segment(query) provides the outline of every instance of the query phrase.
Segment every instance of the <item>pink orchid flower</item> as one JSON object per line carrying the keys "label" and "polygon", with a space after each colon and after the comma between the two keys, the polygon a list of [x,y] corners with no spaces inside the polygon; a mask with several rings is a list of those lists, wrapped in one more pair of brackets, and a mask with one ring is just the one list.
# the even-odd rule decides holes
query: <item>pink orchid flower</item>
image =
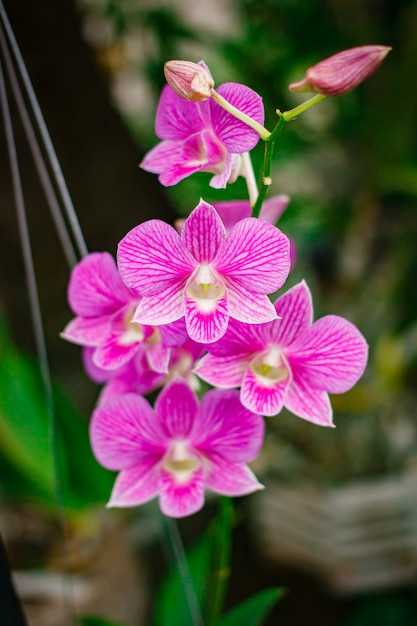
{"label": "pink orchid flower", "polygon": [[328,315],[312,323],[313,315],[311,295],[306,283],[302,281],[276,300],[275,306],[277,313],[283,319],[259,325],[249,325],[231,321],[226,335],[218,342],[207,347],[210,353],[202,358],[195,371],[204,380],[218,387],[228,388],[241,386],[240,398],[244,406],[258,413],[268,416],[277,415],[284,406],[298,416],[319,425],[332,426],[332,411],[328,393],[344,393],[356,383],[364,371],[367,360],[367,345],[365,339],[353,324],[338,316]]}
{"label": "pink orchid flower", "polygon": [[128,233],[118,246],[118,262],[120,273],[125,284],[141,298],[133,319],[137,322],[152,325],[167,324],[185,316],[187,331],[192,340],[202,343],[212,343],[225,334],[230,317],[249,323],[261,323],[278,318],[275,309],[266,294],[276,291],[285,282],[290,266],[288,238],[278,229],[262,220],[250,218],[239,221],[227,236],[221,218],[212,206],[202,200],[186,220],[180,237],[174,228],[159,220],[151,220],[141,224]]}
{"label": "pink orchid flower", "polygon": [[[188,102],[177,95],[167,84],[163,89],[157,110],[155,132],[162,141],[147,154],[141,164],[142,169],[159,175],[159,179],[162,185],[171,186],[198,171],[210,172],[214,175],[210,183],[211,187],[222,188],[237,179],[240,167],[240,154],[252,150],[260,139],[258,133],[226,111],[211,98],[202,102]],[[234,106],[260,124],[264,124],[264,110],[261,97],[248,87],[237,83],[225,83],[217,88],[217,93]]]}
{"label": "pink orchid flower", "polygon": [[93,451],[98,461],[105,467],[119,472],[108,506],[129,507],[143,504],[158,496],[161,509],[165,515],[178,518],[193,514],[203,507],[205,488],[219,494],[234,496],[246,495],[262,487],[247,465],[259,452],[264,437],[264,426],[262,417],[247,410],[241,405],[237,390],[226,391],[214,390],[207,393],[199,404],[197,397],[183,381],[174,380],[159,394],[154,410],[142,396],[135,394],[127,394],[113,398],[96,409],[92,417],[90,432]]}
{"label": "pink orchid flower", "polygon": [[69,303],[76,316],[65,328],[62,335],[67,340],[80,345],[94,348],[92,359],[95,367],[112,370],[119,368],[132,359],[138,351],[145,351],[152,368],[157,371],[166,372],[170,356],[171,346],[180,345],[185,341],[187,335],[184,323],[179,321],[169,327],[156,328],[137,324],[132,319],[139,302],[138,296],[124,285],[112,256],[108,252],[102,253],[91,253],[79,262],[72,272],[68,289]]}

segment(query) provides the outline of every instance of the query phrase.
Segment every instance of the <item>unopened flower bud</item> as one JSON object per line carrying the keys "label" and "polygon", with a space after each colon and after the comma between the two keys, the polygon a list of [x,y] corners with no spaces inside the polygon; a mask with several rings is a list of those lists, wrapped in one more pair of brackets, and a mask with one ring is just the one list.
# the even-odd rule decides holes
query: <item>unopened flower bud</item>
{"label": "unopened flower bud", "polygon": [[289,86],[290,91],[305,92],[317,92],[329,96],[335,96],[343,94],[354,89],[376,71],[392,47],[377,45],[368,45],[348,49],[332,56],[318,63],[307,70],[303,80]]}
{"label": "unopened flower bud", "polygon": [[165,63],[164,70],[165,76],[168,83],[177,95],[188,101],[197,102],[205,100],[211,96],[211,90],[214,86],[214,81],[208,69],[205,65],[186,61],[172,60]]}

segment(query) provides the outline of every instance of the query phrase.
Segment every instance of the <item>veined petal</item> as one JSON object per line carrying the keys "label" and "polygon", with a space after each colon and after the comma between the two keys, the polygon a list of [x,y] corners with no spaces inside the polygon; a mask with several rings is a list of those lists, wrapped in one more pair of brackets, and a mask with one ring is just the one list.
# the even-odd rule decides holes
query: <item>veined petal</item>
{"label": "veined petal", "polygon": [[167,435],[171,439],[187,439],[198,412],[198,401],[196,396],[182,379],[176,378],[163,389],[156,400],[155,407],[155,411],[159,418],[163,428]]}
{"label": "veined petal", "polygon": [[160,497],[160,506],[162,513],[170,517],[179,518],[187,516],[197,512],[204,506],[204,478],[202,466],[194,472],[190,480],[184,483],[177,482],[172,474],[162,469],[160,473],[161,484]]}
{"label": "veined petal", "polygon": [[176,321],[184,316],[184,302],[183,295],[186,279],[182,281],[166,287],[164,291],[155,295],[143,296],[134,315],[133,320],[139,323],[152,326],[165,325]]}
{"label": "veined petal", "polygon": [[90,428],[90,435],[93,452],[100,464],[108,469],[117,470],[126,469],[138,464],[145,457],[159,457],[165,452],[166,442],[164,434],[150,404],[143,398],[136,394],[128,394],[121,396],[117,396],[102,405],[93,412]]}
{"label": "veined petal", "polygon": [[164,345],[173,347],[176,346],[181,346],[187,341],[188,337],[185,324],[185,320],[183,317],[169,324],[165,325],[159,325],[158,330],[160,333],[162,341]]}
{"label": "veined petal", "polygon": [[226,357],[218,357],[212,354],[207,354],[202,358],[194,369],[194,372],[205,381],[214,386],[220,388],[228,388],[239,387],[243,378],[249,359],[244,357],[242,354],[225,356]]}
{"label": "veined petal", "polygon": [[183,141],[162,141],[149,151],[145,156],[140,165],[140,167],[146,171],[156,174],[161,174],[168,169],[170,169],[174,164],[180,160],[183,149]]}
{"label": "veined petal", "polygon": [[231,462],[218,455],[212,455],[210,459],[210,464],[206,479],[206,484],[207,488],[216,493],[229,496],[243,496],[264,488],[247,465],[242,463],[237,463]]}
{"label": "veined petal", "polygon": [[311,294],[309,289],[305,281],[301,281],[290,289],[276,300],[275,307],[277,313],[281,318],[280,322],[271,326],[271,338],[274,342],[283,347],[288,346],[302,334],[305,330],[311,326],[313,319],[313,308]]}
{"label": "veined petal", "polygon": [[217,256],[212,265],[220,274],[251,291],[262,294],[272,293],[281,287],[288,275],[290,269],[289,240],[280,230],[263,220],[252,218],[248,218],[240,221],[234,226],[221,245]]}
{"label": "veined petal", "polygon": [[289,196],[285,194],[282,194],[268,198],[263,204],[260,213],[259,217],[264,220],[272,224],[276,224],[279,219],[285,210],[289,202]]}
{"label": "veined petal", "polygon": [[241,156],[229,153],[227,153],[222,163],[215,168],[210,167],[206,167],[203,171],[213,172],[215,175],[210,180],[209,185],[213,188],[218,189],[222,189],[226,188],[227,184],[235,182],[239,174]]}
{"label": "veined petal", "polygon": [[143,504],[151,500],[157,496],[159,492],[159,472],[154,459],[145,459],[137,466],[122,470],[116,479],[112,492],[110,500],[106,507],[131,507]]}
{"label": "veined petal", "polygon": [[156,133],[159,138],[167,140],[183,140],[191,135],[202,131],[207,128],[211,128],[211,116],[210,107],[208,101],[197,103],[185,101],[180,97],[166,84],[162,91],[157,110],[155,128]]}
{"label": "veined petal", "polygon": [[332,393],[343,393],[353,387],[362,375],[367,363],[368,346],[364,338],[357,328],[347,320],[338,316],[328,315],[318,320],[289,348],[291,365],[303,370],[303,375],[312,387],[316,387]]}
{"label": "veined petal", "polygon": [[185,245],[199,263],[207,264],[211,262],[217,254],[219,247],[225,236],[225,229],[221,219],[215,209],[209,204],[202,200],[185,221],[182,232],[182,239]]}
{"label": "veined petal", "polygon": [[181,281],[191,274],[197,264],[184,245],[175,229],[161,220],[149,220],[131,230],[120,242],[118,248],[118,264],[120,273],[125,284],[138,294],[147,296],[160,293],[165,289]]}
{"label": "veined petal", "polygon": [[198,418],[195,422],[190,438],[194,449],[199,450],[210,461],[212,453],[219,455],[232,462],[247,462],[256,457],[263,443],[264,431],[264,422],[261,416],[253,413],[244,407],[239,400],[239,392],[235,390],[213,390],[206,393],[201,402]]}
{"label": "veined petal", "polygon": [[112,315],[112,314],[106,316],[90,318],[77,317],[70,321],[64,329],[61,335],[66,340],[79,345],[93,347],[98,346],[105,336],[110,332]]}
{"label": "veined petal", "polygon": [[160,340],[153,343],[147,343],[146,348],[147,359],[150,367],[156,372],[164,374],[168,374],[168,367],[171,354],[171,347],[164,346]]}
{"label": "veined petal", "polygon": [[219,214],[223,222],[227,232],[229,232],[236,223],[242,219],[251,217],[252,209],[249,201],[245,200],[237,200],[233,201],[214,202],[214,207]]}
{"label": "veined petal", "polygon": [[126,304],[132,299],[132,295],[122,281],[113,258],[108,252],[92,253],[83,258],[72,271],[68,288],[68,298],[70,306],[76,315],[83,317],[95,317],[110,314]]}
{"label": "veined petal", "polygon": [[228,278],[226,283],[229,296],[229,313],[231,317],[241,322],[248,324],[259,324],[273,321],[278,318],[276,311],[268,296],[252,292],[239,284],[237,280]]}
{"label": "veined petal", "polygon": [[194,287],[193,282],[189,281],[184,292],[185,320],[189,337],[193,340],[200,343],[211,343],[216,341],[222,337],[226,331],[229,319],[228,306],[228,294],[222,282],[218,281],[220,289],[213,294],[209,293],[212,286],[208,286],[208,290],[207,294],[201,293],[200,295],[197,293],[200,288],[198,285]]}
{"label": "veined petal", "polygon": [[296,369],[292,369],[293,379],[292,384],[289,386],[285,400],[285,407],[296,415],[315,424],[323,426],[333,426],[333,413],[328,394],[324,391],[311,387],[308,380],[303,376],[302,372]]}
{"label": "veined petal", "polygon": [[100,368],[114,370],[119,368],[129,361],[137,352],[139,347],[139,343],[135,343],[126,345],[119,344],[120,333],[116,332],[113,332],[97,347],[94,353],[93,360],[94,364]]}
{"label": "veined petal", "polygon": [[253,360],[247,369],[243,378],[240,394],[240,399],[243,405],[252,411],[265,416],[272,416],[276,415],[282,410],[287,390],[291,380],[291,376],[289,370],[287,370],[285,378],[281,379],[279,373],[272,377],[258,375],[253,369]]}
{"label": "veined petal", "polygon": [[[235,153],[240,153],[247,152],[253,149],[259,140],[259,136],[257,132],[230,114],[213,100],[208,100],[211,108],[213,128],[216,134],[230,152]],[[217,92],[231,104],[238,109],[249,116],[260,124],[264,125],[264,109],[261,97],[255,92],[247,86],[237,83],[225,83],[217,88]]]}
{"label": "veined petal", "polygon": [[225,335],[219,341],[209,345],[208,348],[209,352],[220,357],[228,357],[231,355],[242,355],[242,358],[249,358],[251,354],[261,351],[269,344],[269,337],[264,327],[269,327],[269,324],[249,324],[238,321],[234,318],[230,318],[228,327]]}

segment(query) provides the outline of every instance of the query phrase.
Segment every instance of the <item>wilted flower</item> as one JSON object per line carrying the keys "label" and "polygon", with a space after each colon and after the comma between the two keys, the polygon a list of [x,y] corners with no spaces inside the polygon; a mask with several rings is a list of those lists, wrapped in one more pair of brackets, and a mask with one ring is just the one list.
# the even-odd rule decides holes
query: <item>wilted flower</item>
{"label": "wilted flower", "polygon": [[306,92],[317,92],[329,96],[338,96],[354,89],[376,71],[392,47],[377,45],[368,45],[348,49],[332,56],[307,69],[304,80],[290,84],[289,89],[293,91]]}
{"label": "wilted flower", "polygon": [[264,425],[262,417],[244,408],[239,400],[238,392],[233,390],[226,391],[214,390],[207,393],[199,404],[197,397],[183,381],[175,380],[162,390],[156,401],[154,410],[144,398],[137,394],[128,394],[115,397],[99,407],[93,414],[90,431],[93,452],[100,463],[108,469],[119,471],[108,506],[127,507],[140,505],[158,496],[162,513],[172,517],[183,517],[196,512],[204,506],[204,488],[223,495],[234,496],[244,495],[263,488],[246,464],[257,456],[263,441]]}

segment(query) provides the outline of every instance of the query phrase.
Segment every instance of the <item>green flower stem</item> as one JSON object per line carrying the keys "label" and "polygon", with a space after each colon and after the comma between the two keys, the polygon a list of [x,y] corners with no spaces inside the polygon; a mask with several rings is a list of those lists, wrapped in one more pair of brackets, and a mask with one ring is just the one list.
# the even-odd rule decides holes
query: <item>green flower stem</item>
{"label": "green flower stem", "polygon": [[276,138],[279,134],[287,122],[292,121],[301,114],[317,104],[327,97],[322,94],[317,94],[298,106],[282,113],[277,109],[277,114],[279,118],[278,122],[270,135],[265,141],[265,148],[263,169],[258,189],[259,191],[258,198],[253,206],[252,217],[259,217],[260,211],[263,203],[267,195],[269,188],[272,183],[271,174],[271,167]]}
{"label": "green flower stem", "polygon": [[223,496],[219,501],[220,508],[216,522],[212,528],[213,536],[212,540],[213,550],[211,572],[207,587],[208,593],[206,611],[206,622],[207,626],[215,626],[222,612],[230,573],[231,542],[233,509],[231,498]]}
{"label": "green flower stem", "polygon": [[268,140],[271,134],[267,129],[247,115],[232,105],[220,95],[213,89],[211,89],[211,95],[214,100],[223,108],[230,113],[235,117],[246,124],[257,132],[264,141]]}
{"label": "green flower stem", "polygon": [[277,137],[286,123],[283,115],[281,112],[277,111],[279,118],[278,122],[274,129],[270,135],[269,139],[265,141],[265,147],[264,160],[260,183],[258,189],[258,197],[253,207],[252,212],[252,217],[259,217],[260,211],[272,181],[271,176],[271,166],[275,143]]}
{"label": "green flower stem", "polygon": [[325,99],[327,96],[319,93],[303,103],[292,109],[281,114],[286,122],[293,120],[301,114],[317,104]]}

